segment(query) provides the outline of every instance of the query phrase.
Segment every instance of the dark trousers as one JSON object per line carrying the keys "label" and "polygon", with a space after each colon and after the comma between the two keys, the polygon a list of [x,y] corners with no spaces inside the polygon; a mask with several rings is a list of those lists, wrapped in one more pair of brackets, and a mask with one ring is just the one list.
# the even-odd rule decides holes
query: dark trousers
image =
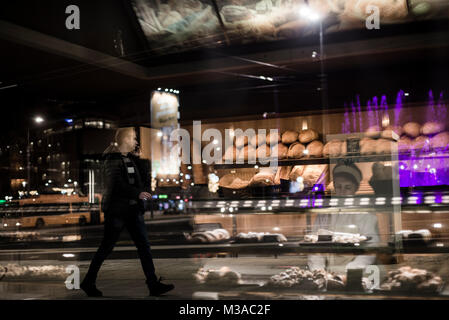
{"label": "dark trousers", "polygon": [[119,238],[121,231],[125,228],[127,229],[137,249],[138,253],[144,273],[148,282],[153,282],[157,280],[155,273],[155,269],[149,243],[148,236],[144,220],[143,214],[139,213],[138,210],[131,207],[129,212],[122,212],[120,216],[105,213],[104,236],[100,246],[97,251],[92,260],[88,271],[85,278],[85,282],[95,283],[99,269],[107,257],[112,251]]}

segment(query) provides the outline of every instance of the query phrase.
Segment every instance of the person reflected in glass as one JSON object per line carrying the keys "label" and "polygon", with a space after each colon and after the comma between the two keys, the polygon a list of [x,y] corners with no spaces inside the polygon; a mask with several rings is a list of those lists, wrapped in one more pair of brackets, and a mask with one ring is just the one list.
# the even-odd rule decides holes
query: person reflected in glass
{"label": "person reflected in glass", "polygon": [[150,295],[158,296],[175,288],[173,284],[162,284],[161,278],[157,279],[146,228],[144,221],[144,201],[151,198],[150,188],[151,184],[148,161],[141,159],[134,153],[137,145],[136,134],[134,128],[121,128],[116,131],[114,143],[105,150],[103,168],[104,188],[102,196],[102,208],[105,218],[103,239],[91,262],[87,274],[79,287],[89,296],[100,297],[102,293],[96,286],[97,275],[104,261],[112,251],[123,229],[127,229],[136,247],[145,276]]}
{"label": "person reflected in glass", "polygon": [[[380,241],[378,221],[376,214],[368,213],[345,212],[345,209],[335,209],[339,212],[328,214],[318,214],[312,228],[312,233],[317,234],[331,234],[335,232],[349,234],[358,234],[368,238],[365,245],[370,246],[378,244]],[[348,269],[363,269],[376,262],[376,255],[345,255],[331,254],[329,255],[311,255],[308,259],[308,265],[310,270],[321,269],[326,269],[330,271],[343,273]],[[333,170],[333,179],[335,195],[341,197],[351,197],[355,195],[359,188],[363,177],[359,168],[354,163],[338,163]]]}

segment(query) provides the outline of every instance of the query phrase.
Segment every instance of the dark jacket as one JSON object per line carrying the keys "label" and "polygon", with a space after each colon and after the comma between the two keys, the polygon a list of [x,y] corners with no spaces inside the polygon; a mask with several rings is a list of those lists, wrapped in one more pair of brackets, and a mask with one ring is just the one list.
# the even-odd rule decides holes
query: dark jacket
{"label": "dark jacket", "polygon": [[126,212],[130,207],[130,200],[138,201],[139,207],[143,212],[143,202],[138,198],[140,193],[144,191],[150,192],[151,181],[149,169],[149,161],[147,160],[141,159],[129,153],[128,156],[134,163],[136,167],[136,180],[134,185],[129,184],[127,170],[120,153],[105,153],[103,164],[103,176],[104,186],[102,200],[102,211],[106,214],[119,214],[122,212]]}

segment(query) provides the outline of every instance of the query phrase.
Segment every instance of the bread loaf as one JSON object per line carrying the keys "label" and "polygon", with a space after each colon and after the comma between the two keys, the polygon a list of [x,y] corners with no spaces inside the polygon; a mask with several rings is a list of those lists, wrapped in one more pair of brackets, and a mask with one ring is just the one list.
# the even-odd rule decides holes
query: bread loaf
{"label": "bread loaf", "polygon": [[447,132],[442,132],[438,134],[431,138],[430,143],[431,148],[447,148],[449,144],[449,132],[445,131]]}
{"label": "bread loaf", "polygon": [[281,139],[282,143],[286,144],[290,144],[296,142],[298,138],[298,132],[289,130],[287,130],[282,134],[282,138]]}
{"label": "bread loaf", "polygon": [[275,175],[272,173],[268,171],[262,171],[255,175],[254,175],[249,184],[251,188],[252,187],[269,186],[274,184]]}
{"label": "bread loaf", "polygon": [[426,122],[421,128],[421,134],[426,135],[434,135],[444,131],[445,127],[445,126],[443,123],[434,121],[429,121],[431,122]]}
{"label": "bread loaf", "polygon": [[427,150],[430,146],[430,139],[426,136],[418,136],[417,138],[412,141],[412,149],[419,150]]}
{"label": "bread loaf", "polygon": [[324,146],[322,142],[320,141],[315,140],[313,141],[307,145],[306,150],[306,154],[311,157],[322,157],[323,155],[323,148]]}
{"label": "bread loaf", "polygon": [[301,177],[304,171],[305,167],[306,166],[294,166],[294,167],[290,173],[289,178],[289,180],[294,181],[296,181],[298,177]]}
{"label": "bread loaf", "polygon": [[376,154],[384,154],[397,153],[397,143],[394,141],[386,139],[378,139],[376,143]]}
{"label": "bread loaf", "polygon": [[267,135],[266,140],[267,144],[272,145],[274,145],[281,141],[281,134],[280,136],[279,132],[271,134],[273,133],[269,132]]}
{"label": "bread loaf", "polygon": [[304,130],[301,130],[299,136],[299,141],[304,144],[308,143],[315,140],[319,138],[318,132],[312,129],[308,129]]}
{"label": "bread loaf", "polygon": [[403,130],[405,134],[413,138],[415,138],[419,136],[420,134],[421,128],[420,124],[419,124],[415,122],[408,122],[403,126]]}
{"label": "bread loaf", "polygon": [[365,132],[365,136],[369,138],[377,138],[379,137],[382,130],[378,125],[376,125],[369,127]]}
{"label": "bread loaf", "polygon": [[294,143],[292,144],[291,144],[288,150],[287,157],[293,159],[298,159],[305,156],[304,155],[305,146],[300,143]]}
{"label": "bread loaf", "polygon": [[409,152],[412,148],[412,139],[411,139],[407,136],[402,136],[399,141],[398,144],[398,151],[402,153],[403,152]]}
{"label": "bread loaf", "polygon": [[232,161],[234,162],[236,160],[237,150],[234,146],[229,146],[226,150],[224,156],[223,155],[223,160],[228,161]]}
{"label": "bread loaf", "polygon": [[338,140],[331,140],[324,146],[323,151],[323,156],[326,157],[339,157],[342,153],[342,141]]}
{"label": "bread loaf", "polygon": [[248,136],[244,135],[240,135],[236,137],[235,145],[237,148],[241,148],[246,145],[248,144]]}
{"label": "bread loaf", "polygon": [[256,149],[249,145],[245,146],[237,152],[237,160],[252,160],[256,159]]}
{"label": "bread loaf", "polygon": [[381,138],[388,139],[394,139],[393,132],[399,137],[402,135],[403,131],[402,127],[398,126],[388,126],[382,131],[381,136]]}
{"label": "bread loaf", "polygon": [[265,144],[266,140],[266,134],[257,134],[253,136],[252,136],[249,142],[254,148],[258,148],[257,147]]}
{"label": "bread loaf", "polygon": [[257,148],[256,152],[258,160],[259,159],[264,159],[269,158],[271,154],[271,150],[269,146],[265,144]]}
{"label": "bread loaf", "polygon": [[364,139],[360,140],[360,152],[362,155],[366,155],[375,154],[376,152],[376,144],[377,146],[376,140],[375,140],[368,138],[362,138]]}
{"label": "bread loaf", "polygon": [[274,157],[278,156],[278,159],[283,159],[287,158],[288,152],[288,147],[282,143],[278,143],[280,144],[274,145],[271,149],[271,155]]}

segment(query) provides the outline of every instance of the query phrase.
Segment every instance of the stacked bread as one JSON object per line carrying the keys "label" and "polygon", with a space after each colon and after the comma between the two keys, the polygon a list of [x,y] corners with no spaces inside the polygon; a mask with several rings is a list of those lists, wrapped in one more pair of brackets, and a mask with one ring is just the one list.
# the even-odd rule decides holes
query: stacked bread
{"label": "stacked bread", "polygon": [[225,229],[215,229],[210,231],[196,232],[192,233],[188,238],[189,241],[200,243],[213,243],[222,241],[227,240],[231,239],[230,238],[229,232]]}
{"label": "stacked bread", "polygon": [[[318,140],[319,136],[318,131],[311,129],[308,129],[299,131],[288,130],[283,133],[281,137],[281,142],[284,146],[277,147],[283,152],[278,152],[278,158],[281,159],[286,158],[293,159],[297,159],[307,157],[322,157],[323,153],[323,148],[324,146],[322,142]],[[287,149],[287,153],[285,156],[285,149]]]}
{"label": "stacked bread", "polygon": [[414,292],[418,291],[430,293],[435,293],[439,291],[443,284],[441,277],[437,276],[433,273],[426,270],[413,268],[409,266],[405,266],[395,270],[388,272],[388,277],[384,283],[379,287],[383,290],[392,291],[403,291]]}
{"label": "stacked bread", "polygon": [[331,290],[344,289],[346,282],[346,277],[335,273],[331,273],[321,269],[312,271],[300,269],[299,267],[291,267],[280,273],[271,277],[267,285],[281,287],[292,287],[309,290],[322,290],[326,289]]}
{"label": "stacked bread", "polygon": [[340,157],[346,155],[347,151],[347,145],[346,141],[342,141],[337,139],[333,139],[327,143],[326,144],[323,149],[323,156],[326,157]]}
{"label": "stacked bread", "polygon": [[406,123],[402,126],[388,126],[382,130],[377,126],[370,127],[365,133],[365,138],[360,141],[360,151],[362,155],[392,153],[396,153],[396,140],[398,153],[409,152],[413,150],[419,150],[428,151],[432,149],[448,148],[449,144],[449,132],[445,130],[446,128],[445,124],[437,121],[429,121],[422,125],[416,122],[410,122]]}

